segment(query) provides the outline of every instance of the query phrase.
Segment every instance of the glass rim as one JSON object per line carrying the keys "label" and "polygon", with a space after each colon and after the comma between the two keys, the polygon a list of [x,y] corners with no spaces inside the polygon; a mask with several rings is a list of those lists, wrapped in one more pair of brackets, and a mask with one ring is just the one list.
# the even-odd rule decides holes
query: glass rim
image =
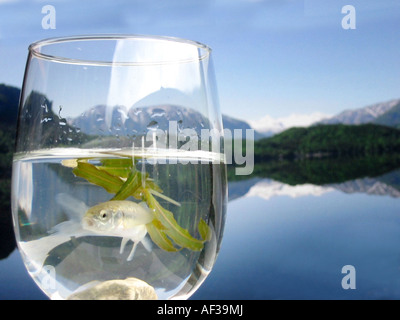
{"label": "glass rim", "polygon": [[[153,35],[127,34],[96,34],[94,35],[84,35],[70,36],[54,37],[41,40],[31,43],[28,48],[29,53],[35,57],[56,62],[70,64],[94,65],[115,66],[137,66],[156,65],[167,64],[186,63],[204,60],[210,56],[212,50],[208,45],[195,41],[176,37]],[[112,61],[96,60],[69,58],[64,56],[47,54],[39,51],[39,49],[50,45],[54,45],[62,43],[69,43],[83,41],[111,41],[113,40],[140,40],[161,41],[185,44],[193,46],[204,51],[201,55],[199,54],[197,58],[177,59],[154,61]]]}

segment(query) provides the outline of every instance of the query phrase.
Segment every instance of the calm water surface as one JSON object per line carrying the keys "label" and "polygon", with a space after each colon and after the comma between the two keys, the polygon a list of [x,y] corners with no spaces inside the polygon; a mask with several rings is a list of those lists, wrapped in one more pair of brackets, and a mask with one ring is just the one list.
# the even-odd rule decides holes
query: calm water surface
{"label": "calm water surface", "polygon": [[[192,299],[374,299],[400,299],[400,191],[385,184],[369,179],[363,179],[339,185],[315,186],[310,184],[291,186],[268,179],[255,178],[247,181],[231,183],[226,227],[222,247],[215,267],[200,289],[193,295]],[[0,299],[46,299],[27,274],[18,253],[15,249],[10,256],[0,261]],[[344,265],[353,265],[356,271],[356,290],[344,290],[341,283],[344,276],[341,272]]]}
{"label": "calm water surface", "polygon": [[[204,285],[192,298],[229,299],[400,299],[400,198],[388,195],[370,195],[363,193],[348,194],[333,188],[308,188],[309,194],[304,191],[304,186],[298,186],[296,198],[294,188],[285,195],[275,195],[267,188],[268,182],[273,185],[273,181],[265,181],[264,199],[262,193],[250,192],[245,196],[229,202],[226,230],[218,262]],[[356,290],[344,290],[341,284],[344,276],[341,272],[344,265],[353,265],[356,270]],[[287,186],[282,185],[281,190],[276,190],[276,194],[283,194],[282,189]]]}

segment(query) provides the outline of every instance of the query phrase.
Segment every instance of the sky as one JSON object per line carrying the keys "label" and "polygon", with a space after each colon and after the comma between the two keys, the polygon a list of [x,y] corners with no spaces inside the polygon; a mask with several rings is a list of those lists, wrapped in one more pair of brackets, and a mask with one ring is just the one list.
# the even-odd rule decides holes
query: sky
{"label": "sky", "polygon": [[[396,0],[187,0],[79,0],[0,0],[0,83],[21,87],[29,44],[38,40],[54,37],[86,34],[113,33],[172,36],[201,42],[211,46],[218,88],[221,112],[229,116],[253,122],[266,117],[280,118],[314,114],[335,115],[346,109],[354,109],[400,97],[400,1]],[[56,11],[56,29],[42,29],[42,8],[46,5],[53,5]],[[355,10],[355,29],[343,29],[342,22],[349,12],[341,13],[344,5],[352,5]]]}

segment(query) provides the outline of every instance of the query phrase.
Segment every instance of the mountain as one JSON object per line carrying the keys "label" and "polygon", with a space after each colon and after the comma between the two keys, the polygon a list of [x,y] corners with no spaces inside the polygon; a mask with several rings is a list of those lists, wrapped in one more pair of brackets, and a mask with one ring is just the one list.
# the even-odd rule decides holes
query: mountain
{"label": "mountain", "polygon": [[175,121],[178,131],[187,128],[193,129],[200,134],[201,129],[209,127],[209,120],[199,112],[185,107],[170,105],[166,105],[138,108],[130,108],[129,110],[124,106],[115,106],[110,108],[103,105],[99,105],[89,109],[76,118],[68,119],[68,123],[72,126],[80,129],[82,132],[95,135],[117,135],[121,136],[125,135],[134,137],[145,135],[150,130],[162,129],[164,131],[169,128],[170,122]]}
{"label": "mountain", "polygon": [[379,103],[358,109],[350,110],[346,110],[335,116],[321,121],[317,121],[316,124],[343,124],[356,125],[370,123],[376,123],[384,125],[388,125],[382,120],[379,122],[375,122],[388,112],[394,107],[399,105],[400,99],[396,99],[381,103]]}
{"label": "mountain", "polygon": [[[149,129],[155,129],[162,128],[164,131],[169,128],[169,121],[176,121],[178,131],[187,128],[193,129],[199,134],[201,134],[201,129],[209,127],[209,120],[200,113],[195,110],[185,107],[170,105],[166,105],[128,109],[124,106],[116,106],[112,108],[108,108],[104,105],[98,105],[86,111],[76,118],[72,118],[68,119],[68,124],[79,129],[83,131],[81,132],[102,135],[121,135],[139,136],[147,133]],[[251,128],[247,122],[224,115],[222,115],[224,129],[228,129],[233,133],[233,129],[240,129],[244,131]],[[262,134],[255,132],[255,139],[263,138]],[[93,128],[96,128],[96,132],[93,132]]]}
{"label": "mountain", "polygon": [[363,108],[348,110],[342,112],[335,116],[333,116],[317,112],[309,114],[292,114],[286,117],[274,118],[268,115],[260,119],[249,121],[249,124],[262,135],[269,137],[294,127],[307,127],[312,125],[331,124],[339,124],[358,125],[360,124],[373,123],[398,128],[400,128],[400,99],[394,99],[389,101],[374,104]]}
{"label": "mountain", "polygon": [[[231,117],[223,114],[222,117],[223,125],[224,129],[226,129],[230,130],[233,135],[234,129],[240,129],[242,130],[243,138],[245,138],[245,130],[249,129],[253,129],[249,124],[248,122],[234,118]],[[254,140],[257,140],[265,137],[265,135],[255,130],[254,133]]]}
{"label": "mountain", "polygon": [[19,127],[25,129],[18,132],[16,144],[18,145],[17,151],[21,150],[26,151],[36,150],[42,148],[55,147],[78,146],[92,139],[79,130],[72,126],[68,125],[67,120],[60,115],[60,108],[59,112],[54,111],[53,102],[48,99],[45,95],[35,91],[31,91],[24,103],[24,112],[19,119]]}
{"label": "mountain", "polygon": [[[167,121],[176,120],[179,128],[192,128],[200,130],[203,126],[207,126],[208,120],[199,113],[188,108],[172,106],[152,107],[128,110],[123,106],[117,106],[112,109],[106,109],[104,105],[100,105],[92,108],[83,113],[80,117],[72,119],[67,119],[69,126],[80,129],[84,132],[88,132],[95,126],[99,127],[97,134],[102,135],[113,134],[120,135],[129,134],[133,135],[147,130],[149,124],[152,129],[165,126]],[[21,91],[19,88],[14,87],[3,84],[0,84],[0,124],[1,128],[15,126],[17,120],[19,99]],[[253,128],[247,122],[233,118],[227,115],[222,115],[222,119],[224,128],[229,130],[233,133],[234,128],[244,130]],[[51,109],[53,104],[45,96],[38,93],[34,93],[47,103],[48,111],[51,115],[46,115],[46,120],[52,119],[57,117]],[[254,136],[255,140],[259,139],[265,136],[255,130]],[[107,116],[110,120],[110,123],[106,123]],[[106,116],[106,110],[112,112]],[[166,115],[163,119],[159,118]]]}
{"label": "mountain", "polygon": [[400,101],[399,99],[397,104],[396,104],[391,108],[383,114],[378,117],[374,120],[374,123],[388,126],[400,129]]}
{"label": "mountain", "polygon": [[310,114],[292,114],[286,117],[274,118],[268,115],[258,120],[249,121],[250,125],[256,130],[263,135],[267,137],[284,131],[290,128],[295,127],[307,127],[313,124],[322,120],[330,117],[330,115],[325,114],[318,112]]}
{"label": "mountain", "polygon": [[[111,116],[112,121],[111,126],[115,128],[111,132],[124,134],[128,131],[132,131],[132,121],[139,121],[141,125],[138,130],[136,127],[134,131],[147,130],[147,124],[151,124],[154,119],[163,115],[167,114],[166,121],[173,120],[179,121],[179,125],[187,127],[193,126],[196,127],[195,122],[206,124],[207,120],[198,113],[186,108],[182,108],[171,106],[165,106],[161,108],[154,107],[139,109],[128,110],[123,106],[118,106],[113,109]],[[3,84],[0,84],[0,125],[5,126],[10,124],[15,125],[17,119],[19,98],[21,89]],[[105,120],[106,115],[105,113],[106,107],[101,105],[94,107],[83,113],[80,117],[73,119],[68,119],[69,123],[81,128],[85,132],[95,125],[99,125],[99,134],[107,135],[107,131]],[[230,130],[239,129],[244,130],[253,128],[247,122],[222,114],[223,127]],[[265,136],[255,130],[255,140]],[[133,120],[125,123],[128,119]],[[159,126],[163,125],[160,122]]]}

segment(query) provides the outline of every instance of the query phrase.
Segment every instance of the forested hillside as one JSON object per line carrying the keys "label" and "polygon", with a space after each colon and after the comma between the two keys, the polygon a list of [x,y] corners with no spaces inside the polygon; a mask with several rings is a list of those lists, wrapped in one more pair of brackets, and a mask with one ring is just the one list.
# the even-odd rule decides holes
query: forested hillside
{"label": "forested hillside", "polygon": [[282,133],[270,138],[263,139],[256,142],[255,147],[255,155],[256,161],[260,161],[272,159],[290,159],[309,158],[363,156],[400,153],[400,130],[384,126],[372,124],[358,125],[340,125],[321,125],[304,128],[291,128]]}

